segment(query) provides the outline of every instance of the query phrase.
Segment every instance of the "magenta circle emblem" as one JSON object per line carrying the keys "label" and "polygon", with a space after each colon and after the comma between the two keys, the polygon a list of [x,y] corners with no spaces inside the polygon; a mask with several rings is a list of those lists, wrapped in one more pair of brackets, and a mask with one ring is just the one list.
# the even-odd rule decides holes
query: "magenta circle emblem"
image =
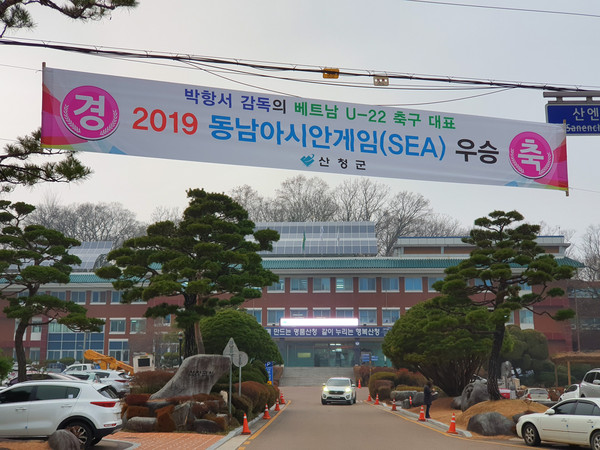
{"label": "magenta circle emblem", "polygon": [[548,174],[553,165],[554,157],[552,149],[546,139],[537,133],[531,132],[523,132],[514,137],[510,143],[509,152],[509,156],[510,162],[515,171],[525,177],[533,179],[540,178]]}
{"label": "magenta circle emblem", "polygon": [[119,121],[119,109],[116,101],[108,92],[100,88],[93,86],[81,86],[72,90],[66,95],[61,104],[61,116],[65,125],[72,133],[81,138],[89,140],[97,140],[105,138],[111,135],[117,128]]}

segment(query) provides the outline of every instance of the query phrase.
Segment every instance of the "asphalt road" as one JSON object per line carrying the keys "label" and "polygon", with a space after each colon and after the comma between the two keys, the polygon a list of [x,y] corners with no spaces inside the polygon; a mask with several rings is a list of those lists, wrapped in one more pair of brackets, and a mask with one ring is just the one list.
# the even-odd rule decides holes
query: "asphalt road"
{"label": "asphalt road", "polygon": [[323,406],[320,402],[320,387],[287,387],[283,389],[285,399],[288,403],[283,411],[275,416],[250,436],[238,436],[221,446],[218,450],[260,450],[282,448],[289,450],[347,449],[392,448],[398,447],[420,449],[469,450],[491,450],[504,447],[527,448],[518,440],[511,441],[490,439],[480,440],[459,436],[451,435],[431,425],[420,422],[414,418],[365,402],[368,394],[366,389],[358,390],[358,402],[354,405],[335,404]]}

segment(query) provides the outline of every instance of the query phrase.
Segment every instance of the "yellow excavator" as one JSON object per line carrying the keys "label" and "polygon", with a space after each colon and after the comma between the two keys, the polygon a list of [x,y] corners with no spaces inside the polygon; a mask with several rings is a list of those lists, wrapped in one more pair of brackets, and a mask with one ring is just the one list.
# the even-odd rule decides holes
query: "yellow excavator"
{"label": "yellow excavator", "polygon": [[84,358],[93,362],[94,363],[99,365],[101,369],[120,370],[124,371],[132,376],[134,373],[134,369],[133,367],[114,358],[97,352],[93,350],[86,350],[84,353]]}

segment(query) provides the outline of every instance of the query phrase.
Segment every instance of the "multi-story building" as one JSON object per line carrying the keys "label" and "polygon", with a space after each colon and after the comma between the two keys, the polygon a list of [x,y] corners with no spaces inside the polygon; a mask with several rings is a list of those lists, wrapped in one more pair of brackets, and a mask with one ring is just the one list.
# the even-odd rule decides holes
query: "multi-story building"
{"label": "multi-story building", "polygon": [[[277,344],[287,366],[350,366],[367,362],[376,365],[390,365],[381,351],[381,342],[395,321],[414,305],[437,295],[431,284],[443,278],[445,269],[455,265],[468,256],[471,248],[458,237],[399,237],[393,257],[378,257],[374,224],[368,222],[324,223],[259,223],[256,227],[277,229],[282,236],[271,252],[262,252],[263,265],[279,276],[279,281],[263,289],[263,297],[247,301],[243,307],[263,325]],[[144,319],[146,307],[166,301],[181,302],[178,298],[157,298],[148,303],[142,302],[125,305],[120,303],[120,292],[114,290],[111,284],[95,276],[92,269],[103,261],[105,247],[89,254],[88,263],[71,274],[71,284],[47,287],[47,292],[64,299],[85,305],[89,316],[106,319],[106,325],[101,333],[74,333],[59,325],[30,327],[25,338],[28,358],[32,360],[59,359],[63,357],[82,358],[83,351],[89,348],[127,362],[131,360],[134,352],[154,352],[160,362],[160,355],[166,351],[178,352],[177,331],[172,329],[169,318],[162,320]],[[510,321],[524,328],[535,329],[547,335],[551,353],[571,350],[573,346],[571,324],[556,322],[548,317],[522,310],[515,311]],[[538,243],[562,263],[578,267],[579,263],[565,256],[568,245],[562,236],[538,237]],[[0,346],[7,355],[13,353],[15,321],[0,316]],[[567,295],[535,305],[534,312],[551,312],[570,307]],[[340,325],[339,319],[358,319],[353,325]],[[280,319],[296,319],[289,326]]]}

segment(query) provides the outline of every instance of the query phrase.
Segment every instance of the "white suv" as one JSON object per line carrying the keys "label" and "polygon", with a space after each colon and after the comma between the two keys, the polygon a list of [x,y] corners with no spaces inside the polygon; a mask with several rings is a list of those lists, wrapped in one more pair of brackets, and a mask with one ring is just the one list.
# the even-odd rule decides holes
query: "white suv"
{"label": "white suv", "polygon": [[334,377],[327,380],[327,382],[323,384],[321,399],[321,403],[325,405],[330,402],[344,402],[348,404],[356,403],[356,389],[355,385],[350,378],[342,377]]}
{"label": "white suv", "polygon": [[591,370],[586,373],[582,381],[581,381],[579,389],[580,397],[600,397],[600,368],[596,368]]}
{"label": "white suv", "polygon": [[88,449],[99,442],[102,438],[119,430],[122,426],[120,401],[106,386],[99,383],[93,384],[82,381],[39,380],[19,383],[0,392],[0,437],[17,438],[47,437],[57,430],[69,427],[78,437],[84,447]]}
{"label": "white suv", "polygon": [[94,369],[87,372],[95,373],[98,377],[100,382],[111,386],[120,398],[130,393],[130,380],[129,376],[121,372],[116,371],[107,369]]}

